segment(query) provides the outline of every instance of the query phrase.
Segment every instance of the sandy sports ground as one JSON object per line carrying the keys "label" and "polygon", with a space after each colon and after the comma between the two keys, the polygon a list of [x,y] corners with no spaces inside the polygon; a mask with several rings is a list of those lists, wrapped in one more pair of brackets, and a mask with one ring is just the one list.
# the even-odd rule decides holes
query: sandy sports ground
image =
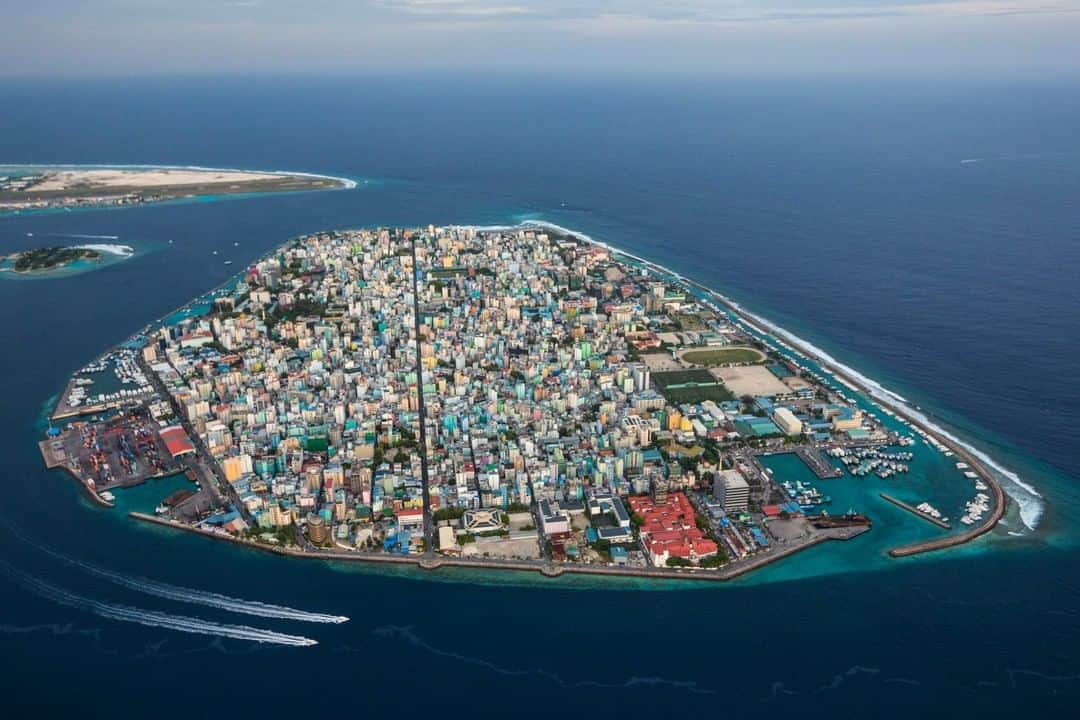
{"label": "sandy sports ground", "polygon": [[645,354],[641,355],[640,359],[651,372],[674,371],[684,369],[684,366],[673,358],[670,353],[662,352]]}
{"label": "sandy sports ground", "polygon": [[790,392],[789,387],[782,382],[765,367],[760,365],[740,366],[713,368],[709,370],[712,375],[722,381],[729,391],[738,396],[748,395],[753,396],[772,396]]}
{"label": "sandy sports ground", "polygon": [[680,350],[677,355],[681,361],[689,365],[713,365],[736,364],[764,362],[766,358],[765,354],[755,348],[737,345],[717,347],[693,347]]}

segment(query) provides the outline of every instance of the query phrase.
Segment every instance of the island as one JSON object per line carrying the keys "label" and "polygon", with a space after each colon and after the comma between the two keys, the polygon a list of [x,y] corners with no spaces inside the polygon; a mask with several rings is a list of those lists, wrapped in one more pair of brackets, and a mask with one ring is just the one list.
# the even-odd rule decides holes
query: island
{"label": "island", "polygon": [[309,174],[170,167],[148,167],[0,166],[0,212],[14,212],[103,207],[119,207],[201,197],[340,189],[356,186],[352,180]]}
{"label": "island", "polygon": [[[885,400],[871,400],[857,380],[795,348],[724,296],[653,263],[555,227],[529,225],[503,228],[445,227],[367,229],[325,232],[297,238],[254,262],[228,284],[141,332],[74,375],[59,398],[47,436],[38,444],[47,466],[68,471],[97,503],[111,507],[125,488],[159,477],[184,476],[191,481],[162,498],[155,510],[130,512],[137,519],[298,558],[524,570],[552,577],[570,573],[726,580],[824,543],[849,541],[874,527],[865,507],[831,509],[831,493],[864,485],[872,480],[897,483],[881,506],[919,515],[930,538],[894,549],[895,557],[956,546],[989,532],[1005,512],[1005,497],[993,476],[971,452]],[[913,466],[930,461],[948,464],[960,528],[941,509],[903,485]],[[804,479],[787,478],[772,468],[779,458],[800,468]]]}
{"label": "island", "polygon": [[51,246],[12,253],[5,258],[0,258],[0,262],[5,262],[10,265],[10,271],[21,273],[32,273],[64,267],[80,260],[95,262],[100,262],[102,258],[101,252],[93,248],[77,246],[70,247],[60,246]]}

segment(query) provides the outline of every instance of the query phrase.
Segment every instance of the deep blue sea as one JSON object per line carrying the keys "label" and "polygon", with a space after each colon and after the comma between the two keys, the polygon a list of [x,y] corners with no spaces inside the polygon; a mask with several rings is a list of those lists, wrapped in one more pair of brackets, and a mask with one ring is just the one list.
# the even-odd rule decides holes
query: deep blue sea
{"label": "deep blue sea", "polygon": [[[809,717],[1012,716],[1074,709],[1080,694],[1080,534],[1074,518],[1080,493],[1080,451],[1075,418],[1080,401],[1080,84],[1043,81],[764,81],[444,76],[437,77],[188,79],[1,82],[0,163],[168,164],[318,172],[357,179],[357,190],[0,218],[0,254],[77,235],[115,236],[137,254],[97,271],[38,281],[0,281],[0,422],[4,463],[0,479],[0,643],[6,659],[0,682],[9,716],[275,716],[293,713],[470,717],[798,713]],[[36,446],[45,414],[70,373],[148,323],[223,282],[244,263],[301,232],[353,226],[510,223],[539,218],[585,232],[715,287],[906,397],[1037,489],[1042,512],[1033,530],[1024,527],[1014,504],[1003,529],[960,551],[900,561],[887,559],[871,538],[834,553],[822,547],[731,584],[673,586],[446,572],[390,571],[285,560],[127,521],[122,508],[152,506],[168,489],[146,486],[123,496],[113,512],[93,507],[64,473],[44,471]],[[216,593],[352,618],[340,626],[238,615],[157,597],[94,575],[76,563]],[[309,637],[317,647],[288,647],[122,622],[150,611]]]}

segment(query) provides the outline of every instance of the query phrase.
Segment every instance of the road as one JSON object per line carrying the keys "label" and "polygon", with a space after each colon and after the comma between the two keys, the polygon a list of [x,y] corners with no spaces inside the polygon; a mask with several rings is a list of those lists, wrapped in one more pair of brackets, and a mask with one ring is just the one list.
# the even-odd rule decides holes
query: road
{"label": "road", "polygon": [[204,486],[209,487],[218,502],[223,505],[223,492],[249,525],[254,526],[254,520],[241,501],[234,488],[225,479],[222,469],[210,452],[202,438],[187,419],[182,410],[162,381],[141,356],[137,353],[136,362],[159,393],[168,400],[181,425],[189,437],[196,451],[197,462],[190,465],[201,478]]}
{"label": "road", "polygon": [[421,479],[424,521],[425,555],[434,554],[433,525],[431,510],[428,459],[427,430],[427,419],[423,386],[423,371],[421,357],[421,318],[419,300],[418,265],[415,235],[410,240],[412,259],[412,276],[415,334],[415,370],[417,378],[418,409],[420,418],[419,427],[419,444],[421,463]]}

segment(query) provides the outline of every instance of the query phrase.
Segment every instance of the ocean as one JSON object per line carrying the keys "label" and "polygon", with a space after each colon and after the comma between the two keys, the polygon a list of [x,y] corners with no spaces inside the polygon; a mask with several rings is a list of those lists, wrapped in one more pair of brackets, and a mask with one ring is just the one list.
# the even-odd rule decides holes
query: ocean
{"label": "ocean", "polygon": [[[355,190],[176,203],[125,209],[0,217],[0,254],[34,245],[108,242],[132,248],[133,256],[99,269],[40,280],[0,283],[3,480],[0,513],[0,639],[9,659],[0,684],[11,713],[197,717],[224,712],[267,715],[306,712],[527,716],[558,713],[799,712],[813,717],[852,712],[873,717],[1005,715],[1070,709],[1080,697],[1080,534],[1074,520],[1080,469],[1073,415],[1080,401],[1075,359],[1080,351],[1080,85],[1046,81],[750,81],[656,78],[446,76],[2,81],[0,163],[166,164],[315,172],[356,179]],[[122,511],[150,508],[173,487],[168,480],[122,493],[114,511],[93,506],[65,474],[45,471],[36,447],[52,402],[70,373],[157,318],[224,282],[247,262],[299,233],[374,225],[503,224],[530,220],[553,222],[654,261],[716,289],[881,384],[993,459],[1021,481],[1003,527],[972,545],[945,553],[893,561],[884,548],[931,531],[880,502],[861,507],[879,522],[863,539],[820,547],[728,584],[693,584],[374,568],[288,560],[131,522]],[[946,475],[930,468],[915,482],[946,483]]]}

